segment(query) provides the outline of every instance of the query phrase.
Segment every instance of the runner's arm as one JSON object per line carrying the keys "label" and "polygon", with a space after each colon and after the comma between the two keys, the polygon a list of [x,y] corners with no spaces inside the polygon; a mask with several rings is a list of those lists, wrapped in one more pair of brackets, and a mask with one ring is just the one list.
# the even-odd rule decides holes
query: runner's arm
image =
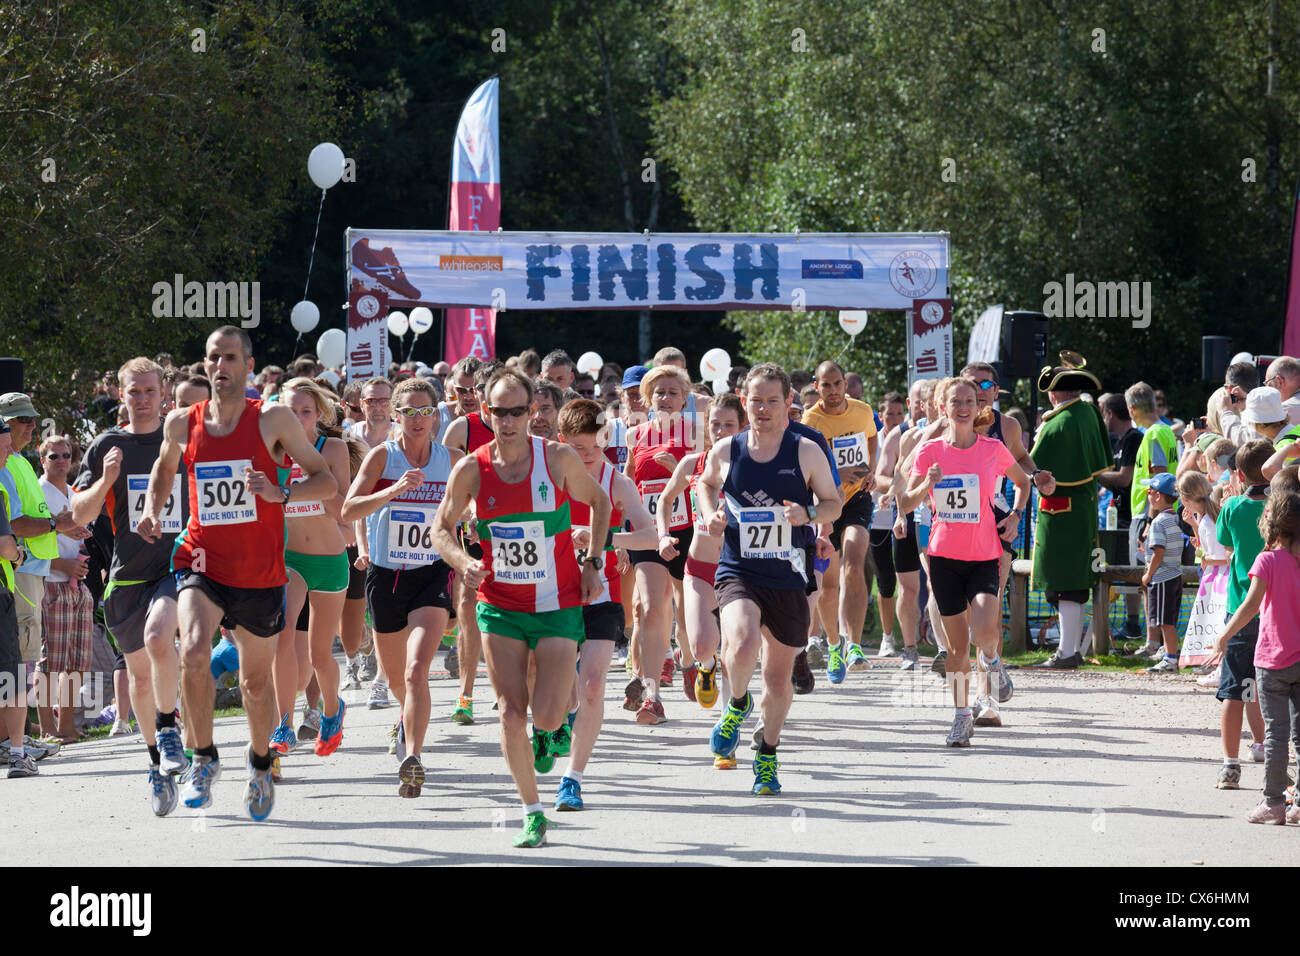
{"label": "runner's arm", "polygon": [[449,448],[453,448],[465,452],[467,448],[468,428],[468,417],[462,416],[453,420],[448,426],[442,438],[442,443]]}
{"label": "runner's arm", "polygon": [[137,533],[147,541],[159,540],[161,529],[160,516],[172,491],[175,477],[181,458],[183,445],[187,437],[188,423],[188,410],[177,409],[170,413],[165,421],[163,438],[158,457],[151,470],[144,512],[137,527]]}
{"label": "runner's arm", "polygon": [[388,453],[386,446],[378,445],[369,451],[363,461],[356,478],[349,487],[340,511],[341,520],[358,522],[358,547],[365,538],[364,529],[360,527],[361,522],[398,494],[396,483],[381,491],[372,493],[386,466]]}
{"label": "runner's arm", "polygon": [[[591,533],[593,540],[601,540],[610,528],[611,502],[600,485],[587,471],[577,453],[565,445],[554,442],[546,442],[547,464],[553,467],[552,474],[559,474],[565,491],[572,497],[589,505],[591,517]],[[589,561],[582,564],[582,597],[584,604],[597,596],[603,588],[602,574]]]}
{"label": "runner's arm", "polygon": [[[452,468],[445,496],[438,509],[434,522],[434,544],[442,559],[460,575],[475,565],[479,574],[466,576],[466,585],[477,587],[484,575],[484,566],[468,554],[456,539],[455,530],[459,518],[473,501],[479,490],[479,475],[476,460],[466,456]],[[471,577],[478,577],[471,582]]]}
{"label": "runner's arm", "polygon": [[[669,522],[671,518],[671,507],[666,509],[662,506],[665,502],[670,503],[689,487],[690,474],[693,472],[698,455],[688,453],[676,466],[666,486],[660,496],[660,506],[653,517],[653,522],[659,537],[670,536]],[[649,547],[656,547],[657,543]]]}
{"label": "runner's arm", "polygon": [[726,467],[729,462],[730,442],[719,442],[708,454],[705,467],[697,483],[697,503],[701,506],[703,523],[711,524],[715,516],[722,508],[721,499]]}
{"label": "runner's arm", "polygon": [[[335,496],[339,486],[325,459],[307,437],[293,412],[286,405],[276,404],[268,408],[264,406],[262,413],[273,441],[268,443],[273,449],[277,443],[291,459],[298,464],[306,477],[303,481],[292,486],[290,500],[324,501]],[[266,475],[270,485],[262,494],[263,500],[284,503],[283,495],[273,476]]]}
{"label": "runner's arm", "polygon": [[875,473],[876,481],[874,490],[883,496],[892,494],[893,477],[901,440],[902,433],[896,425],[886,436],[881,446],[879,459]]}
{"label": "runner's arm", "polygon": [[843,505],[840,493],[836,486],[825,457],[818,446],[808,439],[800,437],[798,448],[800,465],[804,475],[808,476],[808,483],[814,497],[814,504],[817,511],[816,522],[822,524],[832,524],[841,516]]}
{"label": "runner's arm", "polygon": [[658,535],[655,524],[631,480],[624,475],[615,473],[611,485],[615,506],[631,524],[633,531],[615,531],[612,540],[613,547],[623,550],[650,550],[657,547]]}
{"label": "runner's arm", "polygon": [[[84,489],[74,491],[70,504],[73,520],[79,525],[90,525],[103,511],[107,496],[120,472],[120,467],[114,470],[111,479],[100,461],[96,461],[91,457],[92,449],[87,449],[87,466],[91,474],[97,476],[93,482]],[[99,448],[93,449],[97,454]]]}

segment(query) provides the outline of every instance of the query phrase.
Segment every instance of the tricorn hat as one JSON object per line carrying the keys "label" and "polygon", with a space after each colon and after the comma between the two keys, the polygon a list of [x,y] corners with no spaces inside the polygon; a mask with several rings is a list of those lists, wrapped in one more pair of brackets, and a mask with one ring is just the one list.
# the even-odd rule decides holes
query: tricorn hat
{"label": "tricorn hat", "polygon": [[1043,367],[1037,381],[1038,390],[1042,392],[1055,391],[1080,391],[1092,388],[1101,390],[1100,381],[1090,372],[1085,370],[1086,360],[1079,353],[1064,349],[1059,354],[1061,365],[1054,367]]}

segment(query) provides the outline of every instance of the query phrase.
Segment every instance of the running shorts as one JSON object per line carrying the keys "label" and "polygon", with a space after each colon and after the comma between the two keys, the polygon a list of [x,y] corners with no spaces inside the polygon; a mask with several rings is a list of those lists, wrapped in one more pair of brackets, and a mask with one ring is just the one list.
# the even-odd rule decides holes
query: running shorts
{"label": "running shorts", "polygon": [[687,559],[693,535],[693,528],[685,528],[672,532],[672,536],[677,538],[677,557],[670,562],[663,559],[657,550],[653,549],[645,550],[633,550],[628,552],[631,563],[635,565],[644,563],[661,565],[667,568],[672,579],[680,581],[684,578]]}
{"label": "running shorts", "polygon": [[913,516],[907,515],[907,532],[902,539],[895,538],[892,529],[875,529],[870,531],[870,548],[880,596],[884,598],[892,598],[895,594],[897,573],[920,571],[920,561]]}
{"label": "running shorts", "polygon": [[873,504],[870,492],[860,491],[844,502],[840,517],[833,524],[829,540],[837,552],[842,551],[842,540],[844,531],[850,526],[870,527],[873,510]]}
{"label": "running shorts", "polygon": [[378,633],[387,634],[400,632],[407,628],[410,613],[422,607],[433,607],[451,611],[452,605],[451,590],[449,581],[451,568],[440,560],[427,565],[421,565],[403,570],[395,570],[372,565],[366,570],[366,600],[373,630]]}
{"label": "running shorts", "polygon": [[947,617],[957,615],[966,611],[971,601],[979,594],[998,595],[999,559],[970,561],[930,555],[928,582],[941,615]]}
{"label": "running shorts", "polygon": [[123,655],[144,649],[145,627],[148,614],[154,603],[160,600],[177,600],[177,580],[171,575],[167,575],[152,582],[136,581],[110,581],[106,589],[103,600],[105,627]]}
{"label": "running shorts", "polygon": [[286,569],[296,573],[306,583],[308,592],[340,593],[348,590],[350,583],[349,568],[346,552],[330,555],[317,555],[286,551],[285,556]]}
{"label": "running shorts", "polygon": [[605,601],[598,604],[582,606],[585,641],[599,640],[616,641],[623,637],[625,614],[622,603]]}
{"label": "running shorts", "polygon": [[584,639],[584,619],[582,606],[541,612],[524,612],[504,610],[480,600],[476,608],[477,623],[482,634],[493,634],[525,642],[530,650],[536,648],[539,641],[551,638],[563,638],[580,645]]}
{"label": "running shorts", "polygon": [[189,588],[197,588],[224,612],[221,625],[230,629],[242,628],[255,636],[266,638],[275,637],[285,628],[285,585],[263,588],[241,588],[224,585],[188,568],[182,568],[174,572],[178,594]]}
{"label": "running shorts", "polygon": [[728,577],[717,582],[715,587],[719,610],[734,602],[744,600],[754,603],[759,610],[761,626],[766,627],[774,639],[784,646],[801,649],[807,645],[811,619],[807,596],[803,590],[787,590],[767,588],[750,584],[742,578]]}
{"label": "running shorts", "polygon": [[349,579],[346,598],[350,600],[365,599],[365,585],[366,571],[356,568],[355,563],[359,556],[359,552],[356,546],[347,548],[347,556],[349,571]]}
{"label": "running shorts", "polygon": [[684,568],[686,576],[697,578],[713,586],[716,580],[717,563],[709,563],[692,558],[688,556]]}

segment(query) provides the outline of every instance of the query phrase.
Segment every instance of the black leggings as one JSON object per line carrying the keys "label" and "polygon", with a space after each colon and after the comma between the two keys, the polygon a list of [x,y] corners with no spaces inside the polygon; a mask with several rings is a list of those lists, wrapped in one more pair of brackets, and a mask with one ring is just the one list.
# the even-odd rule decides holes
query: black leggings
{"label": "black leggings", "polygon": [[921,566],[913,516],[909,514],[907,518],[907,532],[902,539],[895,538],[892,529],[875,529],[870,531],[870,551],[875,568],[880,598],[893,599],[896,589],[897,573],[920,571]]}

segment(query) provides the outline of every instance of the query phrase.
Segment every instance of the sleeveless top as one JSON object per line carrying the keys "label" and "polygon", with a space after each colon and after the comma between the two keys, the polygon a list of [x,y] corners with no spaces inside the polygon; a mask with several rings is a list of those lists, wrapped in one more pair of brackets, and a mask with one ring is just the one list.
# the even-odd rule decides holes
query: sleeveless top
{"label": "sleeveless top", "polygon": [[483,548],[483,561],[490,572],[478,589],[477,599],[502,610],[533,613],[581,606],[581,575],[572,543],[570,497],[553,482],[546,461],[546,441],[530,435],[532,460],[528,480],[512,484],[503,482],[492,463],[489,444],[480,447],[474,453],[481,485],[476,500],[478,534]]}
{"label": "sleeveless top", "polygon": [[472,454],[479,448],[491,442],[495,437],[495,432],[483,421],[481,409],[467,416],[466,454]]}
{"label": "sleeveless top", "polygon": [[[322,503],[318,500],[311,501],[291,499],[284,507],[285,518],[290,518],[324,514],[326,513]],[[297,462],[291,464],[289,479],[291,486],[307,479]],[[322,435],[317,438],[315,448],[318,452],[322,451],[327,436]]]}
{"label": "sleeveless top", "polygon": [[[672,472],[656,461],[654,456],[666,451],[671,454],[679,461],[692,451],[687,445],[668,441],[661,441],[655,444],[641,441],[641,436],[649,436],[652,426],[648,426],[638,437],[636,446],[631,449],[633,465],[633,479],[644,503],[653,519],[661,503],[660,497],[671,476]],[[672,510],[669,523],[669,531],[679,531],[689,529],[692,525],[692,509],[685,491],[671,503]]]}
{"label": "sleeveless top", "polygon": [[742,578],[752,585],[778,590],[805,590],[808,580],[807,555],[805,549],[812,543],[812,530],[808,525],[794,528],[783,518],[784,500],[806,506],[812,504],[813,497],[799,463],[799,437],[786,429],[777,453],[771,461],[759,463],[752,458],[747,446],[748,431],[730,437],[730,464],[723,488],[727,519],[716,579]]}
{"label": "sleeveless top", "polygon": [[[426,480],[417,488],[409,489],[387,503],[366,518],[367,539],[371,562],[377,566],[392,570],[401,570],[434,563],[441,559],[433,540],[434,517],[445,495],[450,469],[450,450],[439,443],[431,443],[429,462],[420,469]],[[382,446],[388,451],[385,467],[374,487],[376,493],[395,484],[405,472],[414,467],[407,459],[397,441],[388,439]]]}
{"label": "sleeveless top", "polygon": [[590,528],[591,515],[589,506],[585,503],[570,499],[571,520],[574,528],[585,527],[592,531],[593,539],[587,553],[603,551],[602,583],[603,587],[601,594],[590,603],[594,605],[608,602],[621,603],[621,578],[615,567],[615,550],[612,544],[612,532],[622,529],[623,515],[619,510],[612,507],[612,484],[616,469],[607,462],[602,462],[602,471],[598,482],[611,504],[610,528],[604,534],[602,543],[601,535]]}
{"label": "sleeveless top", "polygon": [[285,520],[282,506],[252,495],[245,486],[244,467],[260,471],[281,486],[288,478],[290,461],[276,462],[266,448],[260,429],[261,400],[244,399],[245,407],[232,433],[216,438],[207,431],[204,419],[210,400],[199,401],[187,411],[188,438],[182,459],[188,474],[189,522],[177,541],[172,557],[172,569],[188,568],[228,587],[263,589],[285,584]]}

